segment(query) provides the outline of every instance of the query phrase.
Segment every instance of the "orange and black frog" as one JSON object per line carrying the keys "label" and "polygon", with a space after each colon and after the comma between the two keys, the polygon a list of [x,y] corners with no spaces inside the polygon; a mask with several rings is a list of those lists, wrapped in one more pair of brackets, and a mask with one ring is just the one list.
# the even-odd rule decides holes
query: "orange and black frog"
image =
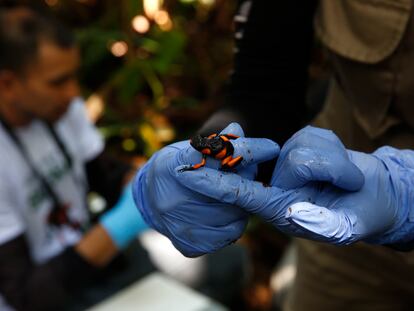
{"label": "orange and black frog", "polygon": [[190,143],[192,147],[198,151],[203,155],[202,160],[200,163],[183,168],[184,171],[197,169],[205,165],[207,156],[209,156],[219,160],[221,160],[221,170],[228,170],[233,168],[243,160],[243,156],[240,156],[233,158],[234,148],[232,142],[230,141],[239,138],[239,136],[232,134],[213,134],[208,136],[204,136],[197,134],[191,138]]}

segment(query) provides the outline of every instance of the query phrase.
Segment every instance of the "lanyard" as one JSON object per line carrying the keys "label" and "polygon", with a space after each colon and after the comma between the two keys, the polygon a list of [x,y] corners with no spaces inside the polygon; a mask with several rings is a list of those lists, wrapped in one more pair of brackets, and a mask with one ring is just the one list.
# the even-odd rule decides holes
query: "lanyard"
{"label": "lanyard", "polygon": [[[67,214],[69,206],[61,203],[56,193],[48,181],[36,167],[24,146],[8,123],[0,116],[0,124],[2,124],[6,132],[15,144],[15,145],[36,177],[41,183],[44,189],[52,200],[53,202],[53,207],[48,217],[48,222],[52,225],[58,226],[66,224],[76,229],[80,229],[80,225],[78,222],[70,220]],[[56,143],[65,159],[66,163],[71,170],[73,162],[65,146],[57,134],[52,124],[46,123],[46,127]]]}

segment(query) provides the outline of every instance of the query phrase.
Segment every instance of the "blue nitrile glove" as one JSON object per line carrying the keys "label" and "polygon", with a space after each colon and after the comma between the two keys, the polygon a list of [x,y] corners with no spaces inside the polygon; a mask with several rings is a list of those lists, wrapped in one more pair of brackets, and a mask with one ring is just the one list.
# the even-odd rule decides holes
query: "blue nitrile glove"
{"label": "blue nitrile glove", "polygon": [[105,229],[119,249],[123,248],[128,245],[130,241],[136,237],[140,233],[149,228],[136,208],[134,202],[132,194],[132,181],[124,188],[120,198],[114,207],[100,217],[100,223]]}
{"label": "blue nitrile glove", "polygon": [[406,150],[402,151],[389,147],[380,148],[372,154],[368,154],[346,150],[340,141],[331,131],[310,127],[306,127],[293,136],[282,149],[272,180],[272,186],[266,187],[259,183],[245,179],[235,174],[229,173],[225,174],[206,168],[193,172],[177,172],[177,179],[184,185],[214,199],[243,207],[246,211],[259,215],[287,234],[335,244],[348,244],[361,240],[378,244],[404,243],[414,239],[414,215],[412,206],[414,202],[414,152]]}
{"label": "blue nitrile glove", "polygon": [[[229,244],[238,239],[244,230],[249,216],[241,209],[213,200],[198,193],[193,189],[182,186],[175,178],[175,167],[200,163],[202,154],[189,145],[189,141],[183,141],[165,147],[155,154],[151,158],[138,173],[134,180],[133,193],[136,204],[147,222],[155,229],[169,238],[178,250],[188,257],[192,257],[213,252]],[[256,173],[257,163],[274,158],[278,155],[279,148],[277,144],[265,139],[245,138],[241,127],[236,123],[231,123],[222,133],[231,133],[241,137],[232,141],[235,150],[233,157],[243,156],[243,160],[235,169],[247,179],[253,179]],[[206,165],[216,170],[220,165],[220,161],[208,157]]]}

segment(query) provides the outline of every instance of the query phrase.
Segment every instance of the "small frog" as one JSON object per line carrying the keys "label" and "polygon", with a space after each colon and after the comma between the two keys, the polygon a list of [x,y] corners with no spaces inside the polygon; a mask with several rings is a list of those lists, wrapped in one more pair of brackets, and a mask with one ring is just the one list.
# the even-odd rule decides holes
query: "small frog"
{"label": "small frog", "polygon": [[182,169],[182,171],[193,170],[203,167],[206,163],[207,156],[213,157],[216,159],[221,160],[221,170],[228,170],[234,167],[242,161],[243,157],[239,156],[233,159],[234,148],[230,140],[233,140],[239,138],[239,136],[232,134],[214,134],[207,136],[203,136],[198,134],[191,138],[190,143],[193,148],[202,153],[203,157],[201,162],[197,164],[188,166]]}

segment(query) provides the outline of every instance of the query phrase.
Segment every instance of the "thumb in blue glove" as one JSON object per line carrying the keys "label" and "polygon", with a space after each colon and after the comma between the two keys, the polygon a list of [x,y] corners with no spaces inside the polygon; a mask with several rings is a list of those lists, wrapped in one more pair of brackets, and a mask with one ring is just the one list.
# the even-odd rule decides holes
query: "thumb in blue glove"
{"label": "thumb in blue glove", "polygon": [[402,242],[412,239],[412,223],[409,216],[411,212],[410,206],[413,199],[412,188],[414,180],[414,154],[409,151],[398,151],[389,147],[380,149],[372,155],[347,150],[332,132],[311,127],[307,127],[296,134],[282,149],[274,174],[271,187],[265,187],[261,184],[230,173],[225,174],[206,168],[193,172],[181,172],[177,169],[177,179],[184,185],[198,191],[202,194],[226,203],[238,205],[251,213],[257,214],[287,234],[335,244],[348,244],[361,240],[382,244]]}
{"label": "thumb in blue glove", "polygon": [[130,241],[136,237],[140,233],[148,229],[149,228],[137,209],[136,209],[132,193],[132,183],[129,183],[123,190],[120,198],[113,208],[100,217],[100,223],[105,229],[118,248],[122,249],[128,245]]}
{"label": "thumb in blue glove", "polygon": [[303,186],[310,181],[325,181],[345,190],[354,191],[361,189],[364,183],[364,176],[360,170],[349,158],[349,154],[337,136],[331,131],[313,127],[307,126],[292,136],[284,145],[279,156],[275,170],[270,184],[286,189],[293,189]]}

